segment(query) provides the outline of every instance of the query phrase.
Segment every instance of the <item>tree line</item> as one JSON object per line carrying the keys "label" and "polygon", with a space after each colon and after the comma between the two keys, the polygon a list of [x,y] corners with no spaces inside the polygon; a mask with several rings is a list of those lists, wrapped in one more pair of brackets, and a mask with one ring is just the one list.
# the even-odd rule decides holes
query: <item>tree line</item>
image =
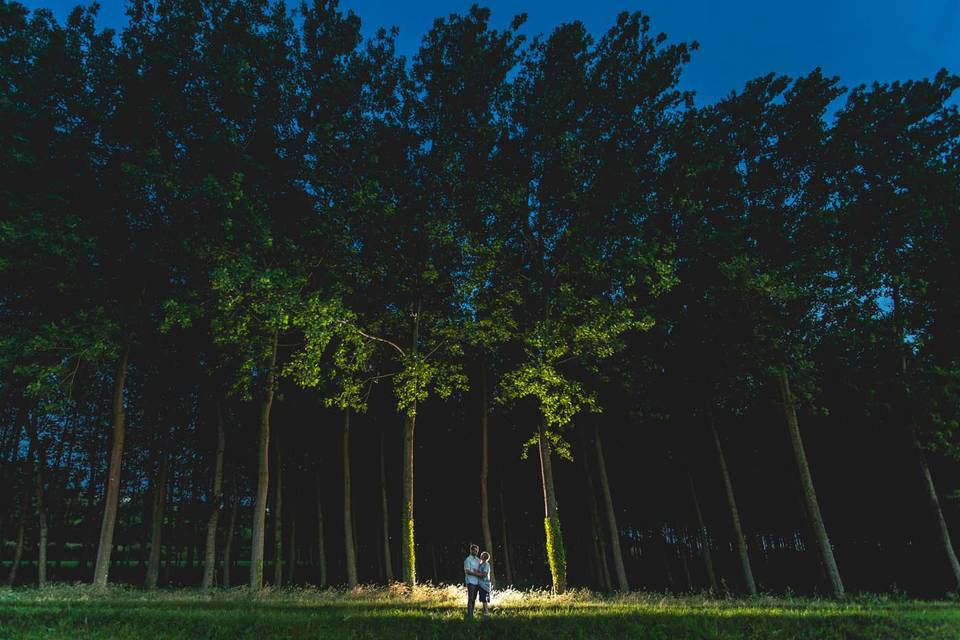
{"label": "tree line", "polygon": [[[875,558],[924,561],[916,591],[958,588],[960,569],[952,539],[959,381],[960,114],[953,99],[960,78],[943,71],[927,79],[846,88],[817,69],[804,77],[763,76],[703,107],[677,85],[697,43],[672,43],[640,13],[623,13],[597,38],[576,21],[531,39],[523,34],[524,15],[497,30],[484,7],[436,19],[411,60],[397,53],[395,29],[363,38],[359,17],[329,0],[308,2],[132,0],[121,31],[96,28],[96,6],[75,9],[62,25],[49,12],[2,0],[0,4],[0,462],[0,548],[11,585],[25,566],[43,586],[50,567],[106,586],[111,574],[152,587],[198,578],[203,587],[229,586],[248,569],[247,584],[417,582],[419,571],[457,580],[461,544],[475,535],[493,555],[497,583],[548,583],[559,593],[572,583],[619,591],[642,588],[733,590],[812,589],[843,597],[846,558],[867,576]],[[922,509],[882,513],[871,507],[900,490]],[[885,575],[853,579],[858,589],[898,584],[893,564]]]}

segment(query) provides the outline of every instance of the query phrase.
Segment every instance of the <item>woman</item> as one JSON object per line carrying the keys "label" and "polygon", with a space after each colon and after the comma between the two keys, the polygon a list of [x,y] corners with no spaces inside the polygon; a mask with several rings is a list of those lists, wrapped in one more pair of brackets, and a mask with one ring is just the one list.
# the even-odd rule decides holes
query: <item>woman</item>
{"label": "woman", "polygon": [[481,574],[479,582],[479,599],[482,604],[482,614],[485,615],[488,613],[488,605],[491,589],[491,583],[490,579],[491,571],[490,561],[491,555],[485,551],[480,554],[480,563],[478,570]]}

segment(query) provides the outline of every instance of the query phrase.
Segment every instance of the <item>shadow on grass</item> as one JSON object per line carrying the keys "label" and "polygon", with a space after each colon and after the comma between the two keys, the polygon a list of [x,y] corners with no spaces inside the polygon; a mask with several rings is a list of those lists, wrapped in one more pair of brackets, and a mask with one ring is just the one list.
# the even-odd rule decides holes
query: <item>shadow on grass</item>
{"label": "shadow on grass", "polygon": [[569,638],[642,638],[651,640],[792,638],[797,640],[944,638],[960,638],[960,624],[947,617],[899,616],[892,612],[875,615],[839,611],[765,612],[761,609],[677,610],[634,607],[504,607],[485,619],[463,620],[463,609],[454,606],[365,602],[241,602],[91,601],[0,602],[0,638],[60,638],[119,639],[146,638],[188,640],[239,638],[339,639],[356,638],[492,640],[522,638],[553,640]]}

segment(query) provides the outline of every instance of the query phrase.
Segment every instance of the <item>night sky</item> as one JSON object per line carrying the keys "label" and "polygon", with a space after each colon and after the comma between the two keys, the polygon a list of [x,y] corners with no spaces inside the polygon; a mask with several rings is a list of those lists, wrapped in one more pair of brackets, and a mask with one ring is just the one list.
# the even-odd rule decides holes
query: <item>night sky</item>
{"label": "night sky", "polygon": [[[595,36],[605,32],[620,10],[640,10],[651,16],[653,31],[666,33],[671,40],[698,40],[702,47],[686,70],[683,87],[697,91],[699,104],[709,103],[742,86],[747,80],[773,71],[793,76],[803,74],[820,65],[828,75],[839,75],[846,87],[876,81],[886,82],[930,76],[943,67],[960,73],[960,0],[809,0],[802,2],[743,0],[722,3],[708,0],[630,2],[626,0],[495,0],[483,3],[492,9],[494,27],[506,26],[516,13],[527,12],[526,34],[546,33],[562,22],[580,19]],[[341,6],[360,14],[367,34],[382,26],[399,26],[399,52],[411,55],[434,18],[456,11],[465,12],[472,2],[369,0],[343,0]],[[117,28],[125,21],[124,2],[104,0],[101,10],[101,24]],[[27,0],[24,4],[32,8],[50,7],[61,20],[75,3],[70,0]]]}

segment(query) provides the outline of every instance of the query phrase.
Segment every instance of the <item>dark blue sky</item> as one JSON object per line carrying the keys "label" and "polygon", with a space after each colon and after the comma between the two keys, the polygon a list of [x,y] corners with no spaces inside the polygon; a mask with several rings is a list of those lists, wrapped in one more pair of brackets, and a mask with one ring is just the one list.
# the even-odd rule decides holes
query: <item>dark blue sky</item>
{"label": "dark blue sky", "polygon": [[[609,28],[620,10],[640,10],[651,16],[652,30],[666,32],[671,41],[697,39],[702,47],[686,70],[683,85],[698,92],[698,103],[710,102],[743,85],[745,81],[772,71],[789,75],[801,75],[820,65],[827,74],[839,75],[847,87],[876,80],[885,82],[930,76],[943,66],[960,74],[960,0],[823,0],[791,1],[731,0],[727,2],[704,0],[632,2],[625,0],[492,0],[483,4],[492,8],[494,26],[505,26],[517,12],[528,12],[527,34],[547,32],[562,22],[580,19],[595,36]],[[401,53],[414,54],[420,38],[435,17],[469,8],[471,1],[443,2],[436,0],[341,0],[342,6],[361,15],[366,33],[372,33],[377,27],[395,25],[400,28],[399,46]],[[122,1],[102,0],[101,24],[119,28],[125,19]],[[27,7],[50,7],[61,19],[76,2],[69,0],[26,0]]]}

